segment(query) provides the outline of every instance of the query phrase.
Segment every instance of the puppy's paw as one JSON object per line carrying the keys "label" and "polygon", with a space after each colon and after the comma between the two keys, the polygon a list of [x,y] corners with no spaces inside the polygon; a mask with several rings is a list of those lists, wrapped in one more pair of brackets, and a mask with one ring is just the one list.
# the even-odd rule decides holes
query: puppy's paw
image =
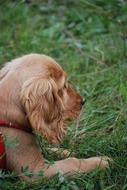
{"label": "puppy's paw", "polygon": [[52,148],[48,149],[50,151],[48,152],[54,153],[60,157],[63,158],[67,158],[72,154],[68,151],[70,150],[59,148]]}
{"label": "puppy's paw", "polygon": [[112,159],[106,156],[101,156],[103,157],[96,157],[96,160],[97,166],[103,169],[109,168],[109,163],[112,163],[114,161]]}

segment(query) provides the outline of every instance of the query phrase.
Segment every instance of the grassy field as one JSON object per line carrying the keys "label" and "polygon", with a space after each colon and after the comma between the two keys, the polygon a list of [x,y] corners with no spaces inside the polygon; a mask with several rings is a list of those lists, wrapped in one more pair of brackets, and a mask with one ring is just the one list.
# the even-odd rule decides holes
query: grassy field
{"label": "grassy field", "polygon": [[[105,172],[97,170],[88,174],[84,174],[71,177],[67,177],[59,174],[51,179],[42,179],[41,183],[32,184],[19,180],[19,178],[12,177],[13,174],[0,174],[0,190],[127,190],[127,2],[124,0],[112,0],[108,1],[104,0],[65,0],[61,1],[57,0],[51,0],[47,1],[39,0],[28,2],[17,0],[14,1],[0,0],[0,62],[1,66],[5,62],[24,54],[35,52],[47,54],[55,58],[63,67],[69,75],[69,78],[77,89],[86,99],[86,103],[83,109],[77,132],[76,130],[76,122],[68,124],[71,126],[68,130],[68,134],[60,146],[67,148],[75,153],[77,157],[81,158],[99,155],[106,155],[114,159],[114,164]],[[53,161],[54,156],[45,155],[49,161]],[[43,150],[43,141],[38,137],[40,144]]]}

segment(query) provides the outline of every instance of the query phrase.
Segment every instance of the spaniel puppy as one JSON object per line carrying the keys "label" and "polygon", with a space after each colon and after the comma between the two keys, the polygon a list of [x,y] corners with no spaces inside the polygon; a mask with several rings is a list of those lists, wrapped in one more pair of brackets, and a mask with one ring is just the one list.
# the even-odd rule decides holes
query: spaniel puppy
{"label": "spaniel puppy", "polygon": [[[87,159],[79,159],[72,157],[63,160],[57,161],[52,165],[48,165],[45,161],[38,148],[34,137],[31,132],[33,129],[43,136],[43,138],[47,139],[49,143],[57,144],[61,142],[63,138],[66,133],[67,128],[66,123],[67,120],[71,120],[77,118],[79,114],[84,103],[83,99],[71,86],[67,81],[67,75],[65,72],[57,62],[49,56],[37,54],[30,54],[24,56],[20,58],[15,59],[5,65],[0,71],[0,120],[3,120],[9,123],[11,122],[11,125],[4,126],[0,125],[0,131],[12,141],[17,137],[20,143],[17,146],[10,149],[6,147],[6,154],[7,168],[13,170],[18,174],[20,174],[22,166],[29,166],[30,170],[36,173],[41,170],[43,170],[45,176],[51,176],[61,171],[66,174],[66,173],[73,174],[76,172],[86,172],[94,170],[98,165],[102,168],[108,167],[108,158],[104,157],[95,157]],[[15,125],[20,126],[20,129],[16,129]],[[34,180],[35,176],[31,179]]]}

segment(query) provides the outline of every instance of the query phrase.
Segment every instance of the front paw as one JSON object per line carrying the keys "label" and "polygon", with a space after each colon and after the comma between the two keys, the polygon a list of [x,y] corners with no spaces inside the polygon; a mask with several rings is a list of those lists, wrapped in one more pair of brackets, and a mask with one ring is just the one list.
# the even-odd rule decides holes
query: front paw
{"label": "front paw", "polygon": [[104,169],[109,168],[109,164],[113,162],[114,161],[110,158],[106,156],[101,156],[103,157],[94,157],[96,164],[96,166],[101,168]]}

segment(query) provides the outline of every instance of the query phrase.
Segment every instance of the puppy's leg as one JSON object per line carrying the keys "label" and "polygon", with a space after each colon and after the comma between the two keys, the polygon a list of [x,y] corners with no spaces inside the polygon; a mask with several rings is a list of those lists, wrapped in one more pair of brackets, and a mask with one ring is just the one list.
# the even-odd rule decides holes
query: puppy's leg
{"label": "puppy's leg", "polygon": [[44,159],[39,150],[39,148],[36,143],[35,138],[33,135],[23,131],[15,129],[6,128],[1,127],[0,130],[1,132],[2,130],[2,134],[7,137],[11,145],[11,143],[13,143],[16,138],[18,140],[18,144],[16,146],[9,148],[10,147],[6,147],[6,153],[7,169],[9,169],[16,172],[19,176],[24,174],[21,174],[21,168],[24,167],[28,166],[30,171],[33,171],[34,173],[34,167],[36,167],[37,163],[41,161],[41,167],[40,169],[38,168],[40,171],[43,167],[44,163]]}
{"label": "puppy's leg", "polygon": [[[1,128],[2,133],[7,136],[10,140],[11,141],[15,139],[17,137],[19,141],[19,144],[15,147],[11,148],[7,148],[6,152],[7,154],[7,165],[8,169],[10,169],[14,171],[19,175],[21,175],[21,167],[23,167],[28,166],[30,171],[34,173],[38,173],[41,169],[43,172],[45,177],[50,177],[58,173],[58,172],[62,172],[64,174],[74,175],[76,172],[80,173],[89,172],[95,169],[97,166],[103,168],[103,169],[108,167],[108,160],[110,160],[106,157],[94,157],[86,159],[78,159],[74,157],[71,157],[63,160],[57,161],[53,164],[52,165],[46,164],[43,157],[40,152],[35,140],[34,136],[28,133],[23,132],[16,129],[2,128],[4,129]],[[23,175],[19,177],[21,177],[25,179],[30,181],[34,181],[40,179],[40,177],[34,176],[30,178]]]}
{"label": "puppy's leg", "polygon": [[[109,167],[108,160],[109,162],[109,158],[107,157],[93,157],[86,159],[78,159],[74,157],[71,157],[66,159],[58,161],[57,161],[52,165],[48,166],[50,165],[44,164],[43,167],[44,175],[48,177],[50,177],[58,173],[58,172],[62,172],[63,174],[72,175],[76,173],[76,172],[81,173],[86,173],[94,170],[98,167],[105,169]],[[34,169],[34,171],[37,171],[40,167],[41,166],[39,162],[38,164]]]}

